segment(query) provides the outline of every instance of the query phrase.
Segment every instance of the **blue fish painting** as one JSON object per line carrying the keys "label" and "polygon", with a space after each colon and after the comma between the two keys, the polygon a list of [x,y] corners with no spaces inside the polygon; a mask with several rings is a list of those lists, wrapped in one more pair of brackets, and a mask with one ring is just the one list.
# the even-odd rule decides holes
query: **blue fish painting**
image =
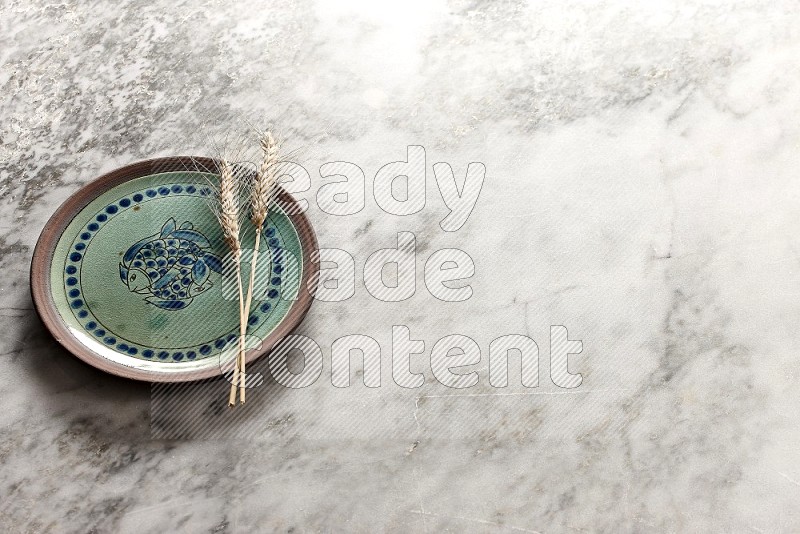
{"label": "blue fish painting", "polygon": [[148,295],[145,300],[156,307],[167,310],[178,310],[186,308],[196,296],[208,290],[212,285],[209,276],[211,271],[222,273],[222,262],[219,257],[209,252],[211,245],[208,239],[201,233],[193,229],[193,225],[186,221],[178,228],[174,218],[169,218],[158,233],[145,238],[132,245],[125,253],[119,267],[120,278],[133,293]]}

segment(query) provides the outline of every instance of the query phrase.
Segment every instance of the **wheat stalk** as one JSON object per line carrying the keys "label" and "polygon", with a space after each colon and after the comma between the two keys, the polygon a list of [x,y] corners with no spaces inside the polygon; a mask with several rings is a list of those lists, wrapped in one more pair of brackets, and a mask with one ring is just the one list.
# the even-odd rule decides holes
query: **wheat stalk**
{"label": "wheat stalk", "polygon": [[256,228],[261,228],[268,214],[269,204],[271,202],[277,177],[277,164],[279,160],[280,145],[274,138],[270,131],[265,131],[259,140],[262,152],[262,161],[252,187],[251,202],[251,221]]}
{"label": "wheat stalk", "polygon": [[229,400],[229,405],[234,407],[236,400],[237,384],[244,383],[244,372],[240,373],[239,359],[244,352],[246,329],[246,316],[244,312],[244,300],[241,273],[241,249],[239,215],[239,193],[241,185],[239,177],[227,160],[223,158],[219,161],[220,180],[218,193],[219,203],[219,209],[217,215],[223,234],[224,241],[231,251],[235,265],[238,291],[240,323],[240,331],[237,358],[237,363],[234,369]]}
{"label": "wheat stalk", "polygon": [[[243,311],[245,319],[245,326],[251,308],[253,293],[253,288],[255,284],[261,233],[269,211],[269,207],[273,197],[277,180],[277,165],[279,161],[280,145],[274,138],[269,130],[260,135],[260,144],[262,151],[262,162],[253,180],[250,198],[250,219],[256,231],[247,295],[244,305]],[[240,352],[239,365],[243,376],[245,368],[245,354]],[[243,404],[246,398],[244,380],[240,384],[240,399]]]}

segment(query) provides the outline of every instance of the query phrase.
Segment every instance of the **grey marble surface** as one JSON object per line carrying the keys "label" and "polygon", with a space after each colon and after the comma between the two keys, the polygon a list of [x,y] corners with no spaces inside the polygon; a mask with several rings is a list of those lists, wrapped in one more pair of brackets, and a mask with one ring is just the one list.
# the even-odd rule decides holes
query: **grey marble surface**
{"label": "grey marble surface", "polygon": [[[374,2],[297,2],[46,3],[0,2],[0,352],[4,371],[0,376],[0,527],[9,532],[444,532],[796,532],[800,530],[800,365],[798,360],[800,183],[800,12],[795,2],[466,2],[410,1],[387,7]],[[360,273],[370,252],[394,244],[398,230],[415,232],[420,265],[434,250],[458,246],[474,257],[473,297],[460,304],[441,304],[421,287],[409,301],[380,303],[359,282],[352,300],[315,304],[299,331],[320,343],[325,359],[321,380],[303,391],[266,386],[233,414],[225,409],[221,383],[193,385],[179,393],[196,399],[212,432],[173,437],[155,433],[151,386],[102,374],[76,360],[53,342],[33,312],[28,287],[28,266],[37,236],[56,206],[89,180],[120,165],[153,156],[207,152],[208,142],[249,122],[277,125],[312,175],[309,212],[322,246],[348,250]],[[424,211],[405,218],[384,214],[369,194],[363,212],[341,219],[321,212],[314,201],[322,162],[342,160],[358,163],[370,181],[382,164],[403,159],[410,143],[426,147],[430,194]],[[407,325],[427,349],[411,363],[427,380],[419,390],[395,385],[386,353],[381,388],[331,387],[330,344],[343,334],[370,334],[388,351],[393,324]],[[492,388],[487,379],[488,343],[510,332],[535,338],[543,355],[539,388]],[[437,161],[449,162],[459,177],[473,160],[486,164],[486,183],[471,218],[459,232],[443,233],[438,223],[447,213],[429,169]],[[433,378],[428,357],[435,341],[453,332],[472,337],[482,349],[478,386],[465,390],[446,389]],[[561,324],[584,345],[569,367],[584,376],[580,388],[560,390],[548,378],[549,327]]]}

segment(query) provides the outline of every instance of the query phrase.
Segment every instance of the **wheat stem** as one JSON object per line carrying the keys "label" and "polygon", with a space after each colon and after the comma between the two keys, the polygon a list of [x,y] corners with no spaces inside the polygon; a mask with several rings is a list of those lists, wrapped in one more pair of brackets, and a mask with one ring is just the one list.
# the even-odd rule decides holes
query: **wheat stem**
{"label": "wheat stem", "polygon": [[241,249],[239,215],[239,192],[240,186],[237,174],[226,159],[222,159],[219,164],[220,176],[219,199],[219,210],[218,217],[223,233],[224,240],[232,252],[236,270],[238,292],[240,323],[239,349],[236,366],[234,368],[228,405],[235,406],[237,386],[238,382],[244,383],[244,373],[240,377],[239,358],[244,350],[244,346],[246,330],[246,322],[244,318],[244,299],[241,272]]}
{"label": "wheat stem", "polygon": [[[252,259],[251,260],[249,281],[246,299],[245,300],[243,316],[245,319],[245,329],[249,318],[253,294],[253,288],[255,284],[257,266],[260,244],[260,239],[262,228],[256,228],[255,240]],[[243,381],[240,385],[240,401],[243,405],[246,400],[246,389]],[[241,351],[239,365],[243,374],[245,371],[245,354]]]}
{"label": "wheat stem", "polygon": [[243,290],[241,272],[241,252],[240,250],[234,260],[236,265],[236,274],[238,291],[239,305],[239,313],[240,321],[239,325],[240,333],[238,343],[238,349],[236,363],[234,369],[229,397],[229,406],[234,406],[236,403],[237,384],[244,383],[245,376],[243,367],[240,375],[240,359],[245,350],[246,321],[244,319],[245,315],[243,307]]}
{"label": "wheat stem", "polygon": [[[273,196],[277,177],[277,170],[276,165],[279,160],[279,145],[272,136],[271,132],[267,131],[261,137],[260,142],[263,154],[262,163],[255,177],[250,198],[251,206],[251,221],[256,230],[254,247],[247,294],[243,310],[244,315],[245,327],[249,318],[253,295],[253,288],[256,281],[257,265],[259,257],[260,240],[264,224],[269,212],[269,206]],[[240,403],[245,404],[245,385],[243,379],[240,385]],[[245,364],[245,356],[242,351],[239,360],[239,366],[244,374]]]}

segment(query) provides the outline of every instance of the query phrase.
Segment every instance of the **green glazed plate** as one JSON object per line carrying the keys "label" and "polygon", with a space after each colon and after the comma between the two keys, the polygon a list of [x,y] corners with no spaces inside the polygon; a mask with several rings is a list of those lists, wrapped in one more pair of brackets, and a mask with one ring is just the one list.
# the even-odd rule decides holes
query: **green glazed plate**
{"label": "green glazed plate", "polygon": [[[213,159],[180,157],[140,162],[109,173],[81,189],[58,209],[42,232],[33,257],[31,283],[35,306],[45,325],[62,345],[81,359],[105,371],[131,378],[155,381],[190,381],[220,375],[222,367],[236,352],[239,329],[238,291],[232,262],[211,206],[217,169]],[[253,301],[248,319],[248,362],[258,358],[299,324],[310,307],[316,270],[316,238],[308,220],[288,193],[281,190],[263,229]],[[249,274],[249,257],[256,231],[247,223],[243,225],[244,272]]]}

